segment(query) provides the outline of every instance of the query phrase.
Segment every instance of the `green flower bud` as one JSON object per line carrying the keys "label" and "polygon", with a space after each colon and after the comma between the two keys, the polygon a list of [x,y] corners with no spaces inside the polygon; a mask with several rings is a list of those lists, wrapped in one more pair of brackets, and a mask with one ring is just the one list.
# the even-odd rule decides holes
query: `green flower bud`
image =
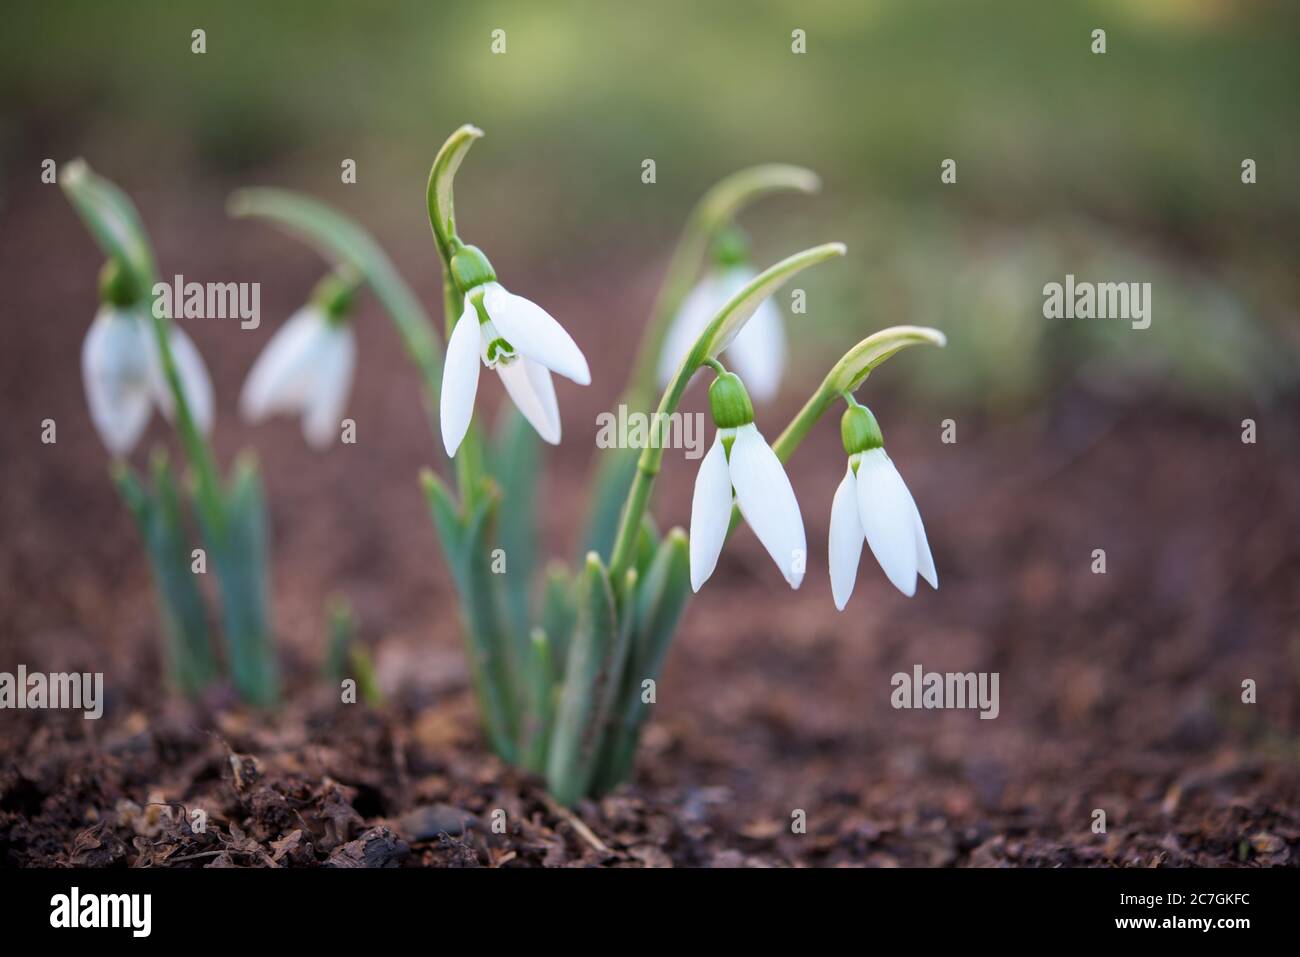
{"label": "green flower bud", "polygon": [[453,278],[460,290],[464,292],[486,283],[496,281],[496,275],[489,261],[480,249],[471,245],[463,245],[458,247],[451,260],[451,270]]}
{"label": "green flower bud", "polygon": [[883,438],[877,420],[867,407],[860,405],[851,405],[844,413],[841,422],[841,435],[845,453],[851,456],[866,451],[883,447]]}
{"label": "green flower bud", "polygon": [[749,261],[749,243],[743,231],[733,226],[722,231],[714,242],[713,251],[713,259],[718,266],[729,267],[743,265]]}
{"label": "green flower bud", "polygon": [[99,273],[99,294],[101,302],[120,308],[134,305],[139,299],[139,295],[129,271],[123,268],[117,259],[108,259]]}
{"label": "green flower bud", "polygon": [[341,269],[323,277],[316,285],[311,295],[311,302],[320,308],[330,323],[337,324],[344,322],[349,317],[360,283],[359,278],[350,270]]}
{"label": "green flower bud", "polygon": [[741,380],[735,373],[728,372],[719,375],[709,389],[709,400],[711,412],[717,428],[730,429],[752,423],[754,419],[754,411],[748,394]]}

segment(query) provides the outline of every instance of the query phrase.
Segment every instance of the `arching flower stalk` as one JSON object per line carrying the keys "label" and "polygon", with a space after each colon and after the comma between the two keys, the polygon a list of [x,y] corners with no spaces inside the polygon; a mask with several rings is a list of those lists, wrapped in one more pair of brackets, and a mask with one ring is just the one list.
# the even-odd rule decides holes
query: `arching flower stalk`
{"label": "arching flower stalk", "polygon": [[[747,244],[740,230],[733,228],[723,232],[715,244],[713,265],[686,298],[671,325],[660,356],[658,378],[660,387],[666,386],[680,363],[718,310],[737,292],[756,277],[757,271],[749,264]],[[745,381],[752,395],[762,404],[776,395],[786,363],[786,336],[780,311],[773,300],[767,299],[759,305],[754,314],[728,348],[725,355]]]}

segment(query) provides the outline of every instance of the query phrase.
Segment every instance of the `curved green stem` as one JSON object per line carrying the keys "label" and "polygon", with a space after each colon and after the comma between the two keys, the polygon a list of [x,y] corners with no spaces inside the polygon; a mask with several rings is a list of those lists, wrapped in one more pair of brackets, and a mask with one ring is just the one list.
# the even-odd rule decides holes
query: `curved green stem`
{"label": "curved green stem", "polygon": [[440,254],[445,264],[449,264],[454,251],[453,247],[456,234],[452,186],[456,172],[473,142],[483,136],[483,131],[467,123],[457,129],[446,141],[440,149],[431,166],[426,192],[426,200],[430,222]]}
{"label": "curved green stem", "polygon": [[[852,404],[856,402],[852,394],[865,380],[871,371],[887,359],[908,346],[919,344],[946,345],[946,338],[943,333],[929,327],[909,326],[894,326],[877,332],[856,344],[832,367],[818,388],[771,445],[780,462],[787,462],[814,426],[839,397],[843,397]],[[738,506],[733,508],[728,532],[735,529],[741,518]]]}
{"label": "curved green stem", "polygon": [[789,278],[812,265],[844,254],[845,248],[841,243],[829,243],[800,252],[770,267],[737,292],[718,312],[683,361],[662,396],[650,427],[656,431],[644,447],[638,460],[636,473],[625,503],[610,561],[610,580],[620,583],[634,556],[637,536],[663,456],[664,430],[695,372],[729,344],[762,302]]}
{"label": "curved green stem", "polygon": [[766,195],[786,191],[813,193],[819,189],[820,181],[816,174],[804,168],[782,164],[765,164],[736,172],[715,184],[697,203],[689,217],[674,251],[637,351],[632,374],[623,399],[631,407],[640,407],[653,392],[658,359],[672,322],[695,281],[700,265],[717,236],[747,204]]}

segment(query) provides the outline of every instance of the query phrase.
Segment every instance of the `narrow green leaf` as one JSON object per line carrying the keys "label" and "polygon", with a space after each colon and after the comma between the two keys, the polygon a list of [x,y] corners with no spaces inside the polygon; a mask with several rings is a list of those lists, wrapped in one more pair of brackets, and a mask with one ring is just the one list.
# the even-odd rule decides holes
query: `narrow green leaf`
{"label": "narrow green leaf", "polygon": [[349,662],[363,701],[372,708],[380,708],[383,704],[383,695],[380,689],[371,656],[365,645],[359,642],[353,642],[349,649]]}
{"label": "narrow green leaf", "polygon": [[603,557],[608,557],[613,547],[624,502],[636,472],[638,450],[633,447],[601,450],[591,496],[592,504],[588,515],[583,553],[593,550]]}
{"label": "narrow green leaf", "polygon": [[269,534],[264,492],[256,464],[251,456],[241,456],[235,465],[232,478],[224,500],[224,525],[217,530],[201,515],[209,554],[218,575],[222,600],[222,620],[228,663],[235,687],[246,701],[259,706],[272,705],[279,697],[279,678],[270,618],[269,573]]}
{"label": "narrow green leaf", "polygon": [[589,553],[580,579],[578,617],[570,649],[563,687],[556,714],[547,766],[548,788],[559,802],[571,806],[586,794],[594,772],[606,719],[619,683],[623,649],[619,647],[621,635],[609,578],[598,555]]}
{"label": "narrow green leaf", "polygon": [[639,576],[645,576],[655,556],[660,544],[660,537],[655,523],[652,516],[647,513],[643,518],[640,532],[638,536],[636,558],[634,564]]}
{"label": "narrow green leaf", "polygon": [[497,497],[489,491],[479,496],[470,514],[462,517],[450,490],[434,472],[427,469],[421,471],[420,478],[436,531],[457,590],[462,620],[462,629],[472,681],[487,736],[494,749],[507,761],[513,763],[517,753],[514,731],[515,697],[495,600],[482,542],[482,533]]}
{"label": "narrow green leaf", "polygon": [[526,769],[539,774],[545,773],[556,698],[558,689],[550,643],[543,629],[535,628],[531,631],[529,644],[531,655],[527,670],[527,705],[521,719],[521,751]]}
{"label": "narrow green leaf", "polygon": [[217,670],[206,606],[191,567],[191,548],[175,483],[165,456],[157,455],[153,461],[155,492],[151,494],[132,470],[123,462],[114,463],[111,474],[114,483],[136,522],[149,559],[157,598],[164,641],[164,655],[169,679],[182,694],[194,695],[209,685],[216,676]]}
{"label": "narrow green leaf", "polygon": [[496,541],[505,553],[505,572],[500,578],[505,593],[509,626],[513,634],[526,640],[530,629],[532,601],[531,587],[536,563],[537,545],[536,501],[539,489],[540,461],[540,438],[513,404],[505,404],[498,422],[490,460],[490,470],[500,485],[501,499],[496,528]]}
{"label": "narrow green leaf", "polygon": [[645,680],[658,682],[667,653],[690,595],[689,556],[688,536],[681,528],[673,528],[662,541],[637,593],[631,614],[634,620],[633,643],[616,710],[602,755],[597,782],[599,791],[610,790],[626,778],[631,769],[642,726],[650,710],[643,698]]}
{"label": "narrow green leaf", "polygon": [[322,663],[322,675],[328,684],[336,685],[348,676],[349,650],[355,636],[356,628],[355,615],[349,603],[339,596],[333,596],[327,602],[326,610],[327,632],[327,641],[326,654]]}
{"label": "narrow green leaf", "polygon": [[566,665],[571,636],[577,619],[577,587],[573,575],[564,563],[554,560],[546,568],[542,602],[541,627],[546,632],[551,648],[552,661],[558,670],[557,679],[564,680],[563,669]]}

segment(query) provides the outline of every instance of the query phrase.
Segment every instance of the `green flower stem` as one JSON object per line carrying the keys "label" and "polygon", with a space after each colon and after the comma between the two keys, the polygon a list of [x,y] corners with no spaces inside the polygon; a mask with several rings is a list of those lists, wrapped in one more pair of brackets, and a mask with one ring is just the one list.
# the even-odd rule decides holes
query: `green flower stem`
{"label": "green flower stem", "polygon": [[[458,549],[459,558],[449,551],[447,560],[462,567],[459,577],[462,603],[474,611],[466,616],[466,638],[472,661],[478,661],[475,686],[481,709],[485,712],[489,735],[497,752],[511,764],[519,759],[521,719],[525,717],[530,694],[529,678],[533,652],[526,632],[511,635],[504,624],[498,583],[488,571],[486,536],[501,510],[501,487],[488,476],[485,442],[474,415],[454,459],[460,517],[465,529],[465,539]],[[451,267],[454,255],[463,245],[455,228],[453,179],[470,147],[483,133],[469,124],[455,131],[440,149],[431,166],[426,195],[429,221],[443,270],[444,330],[447,339],[461,314],[466,292]],[[523,747],[534,745],[536,728],[525,728]]]}
{"label": "green flower stem", "polygon": [[194,419],[182,386],[170,343],[169,319],[161,317],[151,310],[153,332],[161,361],[164,375],[174,404],[175,423],[187,461],[196,478],[196,496],[201,519],[219,540],[225,535],[225,512],[221,485],[212,451]]}
{"label": "green flower stem", "polygon": [[[787,462],[824,413],[840,398],[854,402],[852,393],[863,383],[872,370],[902,349],[918,344],[946,345],[946,337],[939,331],[928,327],[910,326],[893,326],[875,333],[851,348],[831,369],[819,387],[771,445],[781,463]],[[741,518],[738,506],[733,506],[729,532],[735,529]]]}
{"label": "green flower stem", "polygon": [[768,268],[739,291],[721,308],[684,359],[662,396],[652,426],[659,431],[644,447],[638,460],[636,473],[627,497],[610,561],[609,578],[616,584],[621,582],[635,555],[637,536],[663,456],[664,436],[662,432],[696,371],[729,344],[761,303],[787,280],[807,267],[844,254],[846,248],[840,243],[829,243],[800,252]]}
{"label": "green flower stem", "polygon": [[441,147],[432,164],[426,192],[426,198],[430,222],[441,258],[449,266],[454,250],[456,236],[453,195],[454,177],[473,142],[483,136],[483,131],[467,123],[457,129]]}
{"label": "green flower stem", "polygon": [[721,180],[701,198],[691,212],[671,259],[637,352],[631,379],[623,399],[631,409],[644,406],[653,392],[658,359],[672,322],[695,282],[701,265],[714,241],[746,205],[766,195],[788,191],[812,194],[820,188],[820,181],[816,174],[804,168],[781,164],[766,164],[739,171]]}

